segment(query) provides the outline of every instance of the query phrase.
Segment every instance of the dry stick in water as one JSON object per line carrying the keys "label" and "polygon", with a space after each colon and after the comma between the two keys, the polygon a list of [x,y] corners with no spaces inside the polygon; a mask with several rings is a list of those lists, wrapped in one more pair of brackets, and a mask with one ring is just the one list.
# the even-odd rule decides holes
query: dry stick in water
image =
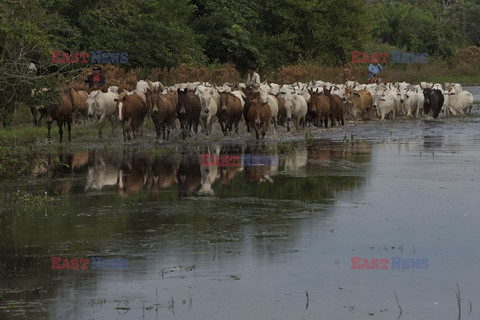
{"label": "dry stick in water", "polygon": [[307,300],[306,305],[306,309],[308,309],[309,303],[309,298],[308,291],[306,291],[306,296]]}
{"label": "dry stick in water", "polygon": [[461,318],[461,303],[460,305],[461,300],[460,295],[460,291],[458,283],[456,284],[457,286],[457,290],[455,294],[456,294],[458,309],[458,320],[462,319]]}
{"label": "dry stick in water", "polygon": [[400,310],[400,314],[402,314],[403,311],[399,303],[398,298],[394,289],[394,295],[398,306]]}

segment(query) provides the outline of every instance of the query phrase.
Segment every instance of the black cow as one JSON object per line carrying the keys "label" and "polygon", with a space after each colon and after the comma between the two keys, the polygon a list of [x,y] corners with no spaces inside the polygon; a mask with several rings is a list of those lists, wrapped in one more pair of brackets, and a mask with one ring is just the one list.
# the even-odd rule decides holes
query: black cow
{"label": "black cow", "polygon": [[442,92],[437,89],[433,89],[433,85],[432,88],[426,88],[423,90],[424,96],[424,113],[425,115],[430,113],[430,110],[432,110],[434,119],[436,119],[438,116],[440,112],[444,102],[444,96]]}

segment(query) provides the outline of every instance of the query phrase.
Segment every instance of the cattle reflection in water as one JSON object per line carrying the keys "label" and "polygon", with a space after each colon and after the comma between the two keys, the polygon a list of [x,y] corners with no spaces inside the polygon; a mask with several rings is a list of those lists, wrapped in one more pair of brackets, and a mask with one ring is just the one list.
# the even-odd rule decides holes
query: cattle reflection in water
{"label": "cattle reflection in water", "polygon": [[147,182],[148,188],[154,193],[159,193],[162,189],[166,189],[177,183],[178,183],[177,177],[177,173],[180,165],[181,157],[178,153],[173,155],[170,155],[161,157],[157,156],[151,156],[147,158],[147,163],[151,169],[148,175]]}
{"label": "cattle reflection in water", "polygon": [[194,155],[185,155],[183,156],[178,170],[177,177],[179,192],[179,197],[184,197],[196,192],[200,190],[202,180],[202,176],[200,166],[200,159],[198,154]]}
{"label": "cattle reflection in water", "polygon": [[[140,192],[146,192],[157,198],[166,192],[178,192],[178,197],[201,196],[229,196],[221,189],[231,190],[241,188],[241,184],[274,184],[275,176],[292,177],[306,177],[322,175],[329,175],[333,165],[344,169],[350,167],[355,163],[370,162],[370,145],[360,142],[355,142],[355,146],[332,141],[320,143],[316,146],[307,148],[304,144],[299,144],[292,148],[278,152],[276,146],[268,148],[243,145],[213,145],[198,147],[194,150],[173,152],[165,155],[153,155],[151,151],[126,148],[122,151],[117,150],[109,154],[99,150],[79,152],[65,155],[61,153],[58,157],[51,156],[42,161],[44,168],[39,165],[35,167],[35,173],[39,176],[49,176],[48,193],[57,195],[82,192],[114,191],[122,196]],[[209,154],[220,158],[224,156],[236,156],[240,158],[244,155],[278,157],[280,163],[271,165],[245,164],[223,166],[219,164],[208,166],[202,165],[202,154]],[[84,186],[75,186],[74,181],[85,181]]]}
{"label": "cattle reflection in water", "polygon": [[124,151],[122,163],[118,172],[117,188],[119,195],[125,196],[133,192],[137,192],[141,191],[147,180],[147,162],[145,157],[136,156],[127,149]]}

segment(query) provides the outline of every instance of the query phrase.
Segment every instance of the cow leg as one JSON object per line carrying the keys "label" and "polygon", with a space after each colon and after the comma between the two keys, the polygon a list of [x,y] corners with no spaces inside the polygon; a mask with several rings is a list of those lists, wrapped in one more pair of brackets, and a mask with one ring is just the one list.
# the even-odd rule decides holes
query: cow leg
{"label": "cow leg", "polygon": [[222,122],[224,121],[219,121],[220,125],[221,125],[221,129],[224,135],[226,136],[227,134],[226,129],[226,125]]}
{"label": "cow leg", "polygon": [[256,134],[256,138],[258,141],[259,137],[259,131],[256,123],[252,123],[254,124],[252,125],[255,131]]}
{"label": "cow leg", "polygon": [[331,127],[334,127],[335,125],[335,118],[333,114],[330,115]]}
{"label": "cow leg", "polygon": [[127,136],[128,140],[132,140],[130,139],[134,138],[134,131],[133,120],[130,118],[127,122]]}
{"label": "cow leg", "polygon": [[159,131],[157,131],[157,140],[159,139],[160,135],[160,131],[162,131],[162,134],[163,140],[168,140],[168,136],[167,132],[168,128],[168,123],[164,122],[163,122],[159,129],[161,130]]}
{"label": "cow leg", "polygon": [[123,122],[123,132],[124,142],[128,141],[127,140],[127,130],[125,122]]}
{"label": "cow leg", "polygon": [[169,140],[169,136],[172,129],[175,124],[175,120],[173,118],[168,124],[167,122],[166,129],[166,139]]}
{"label": "cow leg", "polygon": [[235,126],[235,133],[237,133],[238,132],[239,124],[240,119],[238,119],[237,121],[236,119]]}
{"label": "cow leg", "polygon": [[324,121],[323,119],[325,127],[326,128],[328,128],[328,117],[326,114],[324,117]]}
{"label": "cow leg", "polygon": [[277,117],[276,116],[272,118],[272,123],[273,121],[275,131],[277,131]]}
{"label": "cow leg", "polygon": [[344,120],[344,116],[342,113],[340,120],[341,118],[341,125],[344,126],[345,124]]}
{"label": "cow leg", "polygon": [[59,128],[60,142],[61,143],[63,139],[63,121],[58,121],[57,119],[57,124]]}
{"label": "cow leg", "polygon": [[[160,138],[160,134],[162,130],[162,127],[160,123],[154,122],[155,129],[156,135],[156,139],[158,140]],[[166,134],[164,133],[163,133],[164,135]]]}
{"label": "cow leg", "polygon": [[196,135],[197,134],[198,134],[199,121],[197,121],[193,120],[194,131]]}
{"label": "cow leg", "polygon": [[68,140],[71,141],[71,128],[72,122],[71,118],[68,122],[67,120],[68,137]]}
{"label": "cow leg", "polygon": [[101,115],[99,119],[98,120],[99,133],[98,136],[101,137],[102,137],[103,121],[105,117],[105,115]]}
{"label": "cow leg", "polygon": [[30,109],[32,116],[33,125],[36,126],[38,125],[37,120],[37,116],[36,116],[38,111],[37,110],[35,106],[34,107],[30,107]]}
{"label": "cow leg", "polygon": [[116,117],[112,115],[112,116],[109,117],[110,123],[111,121],[112,130],[111,135],[114,136],[114,132],[116,125]]}
{"label": "cow leg", "polygon": [[49,142],[51,139],[51,123],[47,123],[48,134],[47,135]]}

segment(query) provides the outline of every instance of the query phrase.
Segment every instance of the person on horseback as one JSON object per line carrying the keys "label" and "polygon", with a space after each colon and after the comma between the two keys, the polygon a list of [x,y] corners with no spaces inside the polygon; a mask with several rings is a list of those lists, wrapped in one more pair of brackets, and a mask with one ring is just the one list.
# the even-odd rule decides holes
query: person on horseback
{"label": "person on horseback", "polygon": [[93,73],[89,75],[85,81],[88,85],[90,90],[98,90],[102,88],[105,84],[106,80],[104,76],[102,74],[102,68],[96,65],[95,65],[93,69]]}
{"label": "person on horseback", "polygon": [[369,78],[367,82],[368,83],[372,83],[372,79],[377,76],[380,76],[381,78],[380,72],[383,68],[378,62],[378,60],[372,60],[372,62],[368,67]]}
{"label": "person on horseback", "polygon": [[256,72],[256,68],[254,67],[250,67],[248,70],[246,85],[248,89],[248,87],[252,88],[259,89],[260,85],[260,77],[258,73]]}

